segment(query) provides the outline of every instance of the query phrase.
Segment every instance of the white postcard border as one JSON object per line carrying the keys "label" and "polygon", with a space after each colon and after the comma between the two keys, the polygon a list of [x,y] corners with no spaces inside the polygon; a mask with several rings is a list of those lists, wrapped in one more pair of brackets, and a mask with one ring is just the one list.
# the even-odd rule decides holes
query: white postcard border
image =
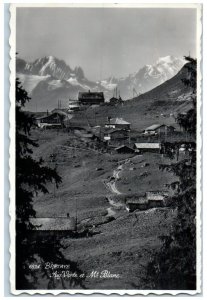
{"label": "white postcard border", "polygon": [[[202,120],[201,116],[202,106],[202,76],[201,72],[202,54],[201,46],[202,28],[202,4],[200,3],[195,4],[191,3],[170,3],[166,4],[162,3],[158,4],[152,3],[135,4],[119,3],[114,4],[110,3],[89,3],[91,4],[79,3],[74,4],[70,3],[58,4],[44,3],[34,4],[22,3],[20,4],[11,4],[10,9],[11,18],[10,21],[10,37],[9,41],[10,47],[10,108],[9,119],[10,125],[9,136],[10,140],[9,157],[9,164],[10,170],[9,174],[10,190],[9,194],[10,200],[9,212],[10,218],[10,240],[11,242],[9,251],[10,253],[10,262],[9,266],[10,270],[10,279],[11,293],[14,295],[27,294],[31,295],[38,294],[42,295],[47,294],[57,295],[61,294],[82,295],[100,294],[105,295],[172,295],[195,295],[201,293],[202,289],[201,279],[202,273],[201,260],[202,262],[202,243],[201,239],[202,227],[202,210],[201,175],[202,159],[201,155],[202,143],[201,133],[202,129]],[[188,290],[82,290],[16,290],[15,285],[15,219],[15,79],[16,69],[15,65],[16,49],[16,8],[21,7],[46,7],[107,7],[116,9],[117,7],[122,8],[130,7],[133,8],[161,8],[165,7],[170,8],[197,8],[197,82],[197,148],[197,201],[197,214],[197,289],[192,291]]]}

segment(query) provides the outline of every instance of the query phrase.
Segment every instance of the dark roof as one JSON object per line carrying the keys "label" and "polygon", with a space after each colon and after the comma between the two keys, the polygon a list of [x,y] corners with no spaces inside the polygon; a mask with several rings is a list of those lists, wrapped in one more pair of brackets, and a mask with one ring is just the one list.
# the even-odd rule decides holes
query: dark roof
{"label": "dark roof", "polygon": [[109,101],[117,101],[118,103],[119,99],[115,97],[113,97],[109,99],[111,100]]}
{"label": "dark roof", "polygon": [[67,117],[68,115],[65,111],[57,110],[53,112],[42,116],[41,117],[37,117],[36,120],[38,120],[50,118],[55,116],[58,115],[62,116]]}
{"label": "dark roof", "polygon": [[91,98],[96,99],[104,99],[104,93],[102,92],[79,92],[78,98],[81,99],[93,99]]}
{"label": "dark roof", "polygon": [[55,230],[55,231],[60,230],[74,230],[75,228],[75,223],[74,218],[62,217],[54,217],[52,218],[30,218],[30,223],[35,226],[37,226],[34,230],[50,231]]}
{"label": "dark roof", "polygon": [[114,149],[116,150],[125,149],[123,148],[128,149],[132,151],[133,151],[135,150],[126,145],[122,145]]}
{"label": "dark roof", "polygon": [[123,133],[129,132],[125,130],[120,128],[107,128],[109,129],[105,128],[104,131],[104,133],[108,134],[109,133],[110,134],[116,132],[125,132]]}

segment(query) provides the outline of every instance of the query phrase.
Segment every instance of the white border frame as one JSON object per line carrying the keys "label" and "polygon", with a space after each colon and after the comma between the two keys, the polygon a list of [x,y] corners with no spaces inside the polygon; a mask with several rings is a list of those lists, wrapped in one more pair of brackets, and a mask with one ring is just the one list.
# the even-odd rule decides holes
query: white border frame
{"label": "white border frame", "polygon": [[[10,236],[11,244],[9,249],[11,257],[9,267],[10,265],[10,277],[11,293],[15,295],[26,293],[30,295],[39,294],[43,295],[48,294],[58,295],[62,293],[72,295],[76,294],[83,295],[99,294],[106,295],[118,294],[119,295],[168,295],[181,295],[179,294],[195,295],[201,293],[201,228],[201,201],[202,197],[201,188],[201,147],[202,143],[201,134],[201,102],[201,95],[202,88],[201,84],[202,80],[201,73],[201,47],[202,25],[202,4],[200,3],[195,4],[191,3],[162,3],[158,4],[152,3],[133,3],[129,4],[125,3],[87,3],[68,3],[60,4],[42,3],[36,4],[22,3],[20,4],[11,4],[10,9],[11,16],[10,23],[10,28],[11,32],[9,41],[10,45],[10,73],[10,116],[9,114],[10,128],[9,135],[10,139],[9,162],[10,170],[9,174],[10,188],[10,200],[9,213],[11,221],[10,222]],[[193,291],[185,290],[82,290],[16,290],[15,287],[15,230],[15,99],[15,78],[16,70],[15,66],[16,50],[16,8],[21,7],[47,7],[82,7],[119,8],[171,8],[193,8],[197,9],[197,76],[197,81],[197,200],[199,199],[196,204],[197,206],[197,256],[197,289]]]}

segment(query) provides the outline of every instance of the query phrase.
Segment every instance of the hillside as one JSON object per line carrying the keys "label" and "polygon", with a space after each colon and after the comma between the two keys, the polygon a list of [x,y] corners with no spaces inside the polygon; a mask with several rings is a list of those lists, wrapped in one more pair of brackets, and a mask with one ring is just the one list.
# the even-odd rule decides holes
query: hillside
{"label": "hillside", "polygon": [[162,84],[147,92],[134,99],[135,101],[139,101],[143,99],[154,99],[156,102],[157,100],[178,101],[189,100],[189,96],[190,90],[182,83],[182,79],[187,77],[188,76],[186,67],[184,66],[176,75]]}
{"label": "hillside", "polygon": [[165,123],[177,127],[175,120],[177,113],[182,112],[186,112],[191,106],[191,97],[190,99],[191,89],[183,84],[182,79],[187,78],[187,70],[184,66],[174,77],[152,90],[133,99],[117,105],[116,106],[106,105],[98,107],[90,107],[84,112],[78,113],[70,122],[76,124],[80,123],[84,126],[87,126],[88,122],[93,126],[102,125],[107,121],[107,117],[121,117],[132,123],[132,129],[140,130],[155,123]]}

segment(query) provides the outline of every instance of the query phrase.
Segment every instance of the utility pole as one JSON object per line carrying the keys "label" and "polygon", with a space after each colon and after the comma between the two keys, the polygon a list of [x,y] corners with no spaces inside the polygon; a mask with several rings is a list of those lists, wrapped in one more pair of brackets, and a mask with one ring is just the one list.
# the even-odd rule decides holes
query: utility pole
{"label": "utility pole", "polygon": [[77,233],[77,197],[76,199],[76,210],[75,223],[75,230]]}

